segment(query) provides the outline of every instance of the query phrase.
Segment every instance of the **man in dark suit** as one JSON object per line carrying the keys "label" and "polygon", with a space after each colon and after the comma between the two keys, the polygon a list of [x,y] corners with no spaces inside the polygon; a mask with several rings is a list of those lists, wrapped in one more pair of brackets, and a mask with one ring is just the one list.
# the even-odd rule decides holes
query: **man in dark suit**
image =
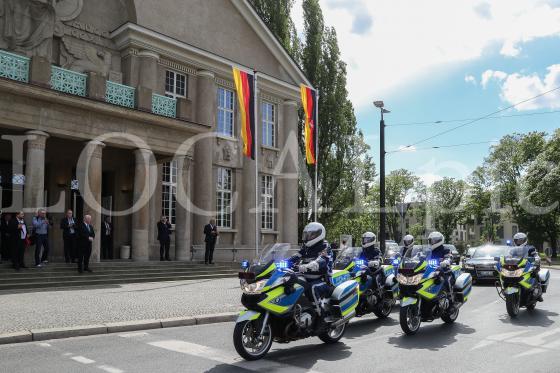
{"label": "man in dark suit", "polygon": [[76,250],[76,241],[77,237],[76,228],[76,222],[73,216],[73,212],[70,208],[66,213],[66,216],[61,220],[60,227],[63,231],[64,254],[66,263],[75,262],[77,257]]}
{"label": "man in dark suit", "polygon": [[18,271],[22,268],[27,268],[24,264],[24,255],[26,244],[27,239],[29,234],[26,224],[24,220],[24,214],[21,210],[15,217],[10,220],[8,228],[9,233],[12,239],[11,246],[11,255],[14,269]]}
{"label": "man in dark suit", "polygon": [[0,221],[1,245],[0,253],[2,260],[11,259],[11,247],[12,239],[10,235],[9,229],[9,225],[11,218],[12,220],[12,215],[8,213],[4,213]]}
{"label": "man in dark suit", "polygon": [[218,234],[217,226],[215,224],[215,219],[210,219],[209,223],[204,227],[205,241],[206,245],[205,250],[205,264],[213,264],[213,254]]}
{"label": "man in dark suit", "polygon": [[[169,253],[170,247],[170,238],[172,226],[169,222],[166,216],[162,216],[160,220],[157,224],[158,234],[157,239],[160,243],[160,262],[165,260],[170,261]],[[165,254],[165,259],[163,258]]]}
{"label": "man in dark suit", "polygon": [[78,272],[83,274],[83,271],[92,272],[92,271],[89,267],[89,262],[92,250],[92,243],[95,237],[95,233],[94,228],[91,223],[92,219],[90,215],[85,215],[83,222],[77,226],[77,236],[78,258]]}
{"label": "man in dark suit", "polygon": [[102,259],[113,259],[113,226],[111,222],[111,216],[106,216],[101,226],[101,233]]}

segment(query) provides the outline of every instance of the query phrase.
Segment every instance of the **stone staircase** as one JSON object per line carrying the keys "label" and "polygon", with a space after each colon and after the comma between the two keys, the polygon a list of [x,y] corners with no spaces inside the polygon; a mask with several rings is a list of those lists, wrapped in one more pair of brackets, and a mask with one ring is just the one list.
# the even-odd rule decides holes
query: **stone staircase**
{"label": "stone staircase", "polygon": [[207,280],[221,278],[235,278],[239,271],[239,263],[219,263],[207,266],[201,263],[191,262],[154,262],[109,261],[91,264],[92,273],[86,272],[82,274],[77,273],[77,264],[50,263],[42,268],[29,268],[16,272],[6,263],[0,265],[0,291],[7,290],[80,287],[91,287],[130,283],[172,281],[193,280]]}

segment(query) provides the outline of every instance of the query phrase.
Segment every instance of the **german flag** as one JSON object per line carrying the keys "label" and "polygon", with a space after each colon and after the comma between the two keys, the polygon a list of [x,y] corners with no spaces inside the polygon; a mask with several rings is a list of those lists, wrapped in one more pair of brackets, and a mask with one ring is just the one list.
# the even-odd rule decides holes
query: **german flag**
{"label": "german flag", "polygon": [[255,99],[254,76],[245,72],[241,71],[237,68],[233,68],[233,73],[237,94],[239,105],[239,110],[241,114],[241,135],[243,142],[243,154],[248,157],[254,160],[255,156]]}
{"label": "german flag", "polygon": [[316,156],[317,152],[316,147],[316,142],[318,134],[318,129],[316,121],[317,115],[316,91],[304,85],[301,85],[301,97],[305,115],[305,131],[304,133],[305,137],[306,159],[308,164],[312,165],[316,165],[317,161]]}

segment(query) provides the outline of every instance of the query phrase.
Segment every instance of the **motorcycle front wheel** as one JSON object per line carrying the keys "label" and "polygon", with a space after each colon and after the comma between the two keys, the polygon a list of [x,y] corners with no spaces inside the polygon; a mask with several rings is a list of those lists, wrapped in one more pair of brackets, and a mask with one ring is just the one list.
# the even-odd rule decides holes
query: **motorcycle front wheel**
{"label": "motorcycle front wheel", "polygon": [[381,305],[376,307],[374,311],[374,313],[378,318],[383,319],[387,318],[391,313],[393,307],[395,303],[395,299],[383,299]]}
{"label": "motorcycle front wheel", "polygon": [[518,315],[520,307],[520,294],[518,293],[512,293],[514,294],[510,294],[506,295],[506,308],[509,315],[514,318]]}
{"label": "motorcycle front wheel", "polygon": [[329,344],[333,344],[338,342],[343,336],[344,335],[347,323],[345,323],[335,328],[330,328],[325,332],[322,333],[318,335],[319,339],[325,343]]}
{"label": "motorcycle front wheel", "polygon": [[408,335],[413,335],[417,333],[420,327],[421,323],[420,311],[417,304],[415,305],[410,305],[401,307],[400,312],[400,324],[403,331]]}
{"label": "motorcycle front wheel", "polygon": [[270,323],[265,326],[263,334],[259,335],[262,325],[255,321],[245,321],[236,324],[234,331],[233,338],[234,346],[239,355],[245,359],[251,361],[262,359],[267,354],[271,347],[273,339]]}
{"label": "motorcycle front wheel", "polygon": [[444,322],[449,324],[454,323],[457,318],[459,314],[459,309],[460,308],[456,307],[453,313],[449,313],[445,312],[441,317],[441,318]]}

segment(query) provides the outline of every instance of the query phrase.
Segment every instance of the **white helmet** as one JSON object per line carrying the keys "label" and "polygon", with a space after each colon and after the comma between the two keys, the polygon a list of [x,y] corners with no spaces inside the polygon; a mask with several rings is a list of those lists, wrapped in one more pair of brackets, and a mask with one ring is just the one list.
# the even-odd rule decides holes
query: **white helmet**
{"label": "white helmet", "polygon": [[403,239],[403,243],[404,247],[408,249],[412,247],[414,243],[414,237],[411,235],[406,235]]}
{"label": "white helmet", "polygon": [[365,248],[369,247],[374,245],[376,241],[376,236],[374,233],[370,232],[365,232],[362,236],[362,247]]}
{"label": "white helmet", "polygon": [[515,246],[519,247],[527,245],[528,239],[526,234],[521,232],[515,234],[513,238],[514,244]]}
{"label": "white helmet", "polygon": [[324,226],[320,223],[316,222],[312,222],[305,226],[302,236],[302,241],[307,248],[313,246],[319,242],[321,242],[325,239],[326,235],[326,230]]}
{"label": "white helmet", "polygon": [[428,238],[428,243],[431,247],[432,250],[437,248],[443,245],[445,240],[445,239],[442,233],[436,231],[431,233],[430,234]]}

